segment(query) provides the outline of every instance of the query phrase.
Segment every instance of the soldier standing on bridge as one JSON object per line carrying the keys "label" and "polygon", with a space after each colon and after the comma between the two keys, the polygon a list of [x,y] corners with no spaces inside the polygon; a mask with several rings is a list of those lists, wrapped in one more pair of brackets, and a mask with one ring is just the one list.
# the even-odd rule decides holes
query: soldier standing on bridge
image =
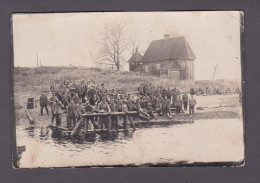
{"label": "soldier standing on bridge", "polygon": [[[112,116],[111,117],[111,123],[113,125],[111,125],[113,129],[115,127],[118,132],[118,116],[114,115]],[[110,105],[109,105],[111,109],[111,112],[118,112],[118,107],[116,103],[115,103],[113,98],[112,97],[111,101]]]}
{"label": "soldier standing on bridge", "polygon": [[71,100],[67,107],[67,126],[68,128],[72,126],[72,125],[75,126],[76,124],[76,106],[73,102],[72,100]]}
{"label": "soldier standing on bridge", "polygon": [[[97,109],[99,113],[108,113],[106,112],[110,113],[111,111],[110,107],[106,101],[106,97],[104,95],[102,98],[102,101],[98,104]],[[107,129],[111,130],[109,129],[111,129],[111,124],[110,117],[108,116],[100,116],[99,118],[99,122],[101,126],[102,130],[104,128],[103,125],[105,125]]]}
{"label": "soldier standing on bridge", "polygon": [[[85,133],[87,133],[89,126],[89,121],[92,123],[94,131],[96,128],[96,126],[94,122],[94,116],[89,116],[91,117],[85,117],[85,122],[83,123],[85,123],[84,127],[85,129]],[[89,100],[86,100],[85,105],[85,112],[86,114],[96,112],[96,108],[90,104]]]}

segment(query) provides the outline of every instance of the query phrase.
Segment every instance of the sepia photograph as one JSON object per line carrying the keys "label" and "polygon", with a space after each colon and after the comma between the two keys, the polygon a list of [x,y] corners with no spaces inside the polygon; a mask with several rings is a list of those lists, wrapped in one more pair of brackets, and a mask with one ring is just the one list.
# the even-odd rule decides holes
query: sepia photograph
{"label": "sepia photograph", "polygon": [[71,13],[18,13],[11,15],[13,56],[12,79],[13,127],[15,143],[13,161],[14,168],[94,167],[166,167],[219,166],[240,167],[245,165],[244,123],[243,106],[243,48],[242,39],[244,28],[244,14],[240,11],[164,11],[160,12],[93,12]]}

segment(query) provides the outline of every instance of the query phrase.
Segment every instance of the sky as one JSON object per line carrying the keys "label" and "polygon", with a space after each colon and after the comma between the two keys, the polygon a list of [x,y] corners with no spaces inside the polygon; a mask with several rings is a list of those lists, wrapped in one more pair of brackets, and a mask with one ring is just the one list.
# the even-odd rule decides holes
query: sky
{"label": "sky", "polygon": [[[127,29],[126,34],[129,38],[135,35],[136,41],[139,46],[139,52],[144,54],[150,43],[154,40],[163,39],[164,34],[172,31],[177,32],[177,36],[185,36],[196,57],[194,64],[194,74],[195,80],[211,80],[213,76],[215,66],[217,65],[215,79],[241,79],[241,63],[240,40],[240,13],[236,11],[223,12],[219,11],[206,12],[128,12],[84,13],[57,13],[35,14],[16,14],[12,16],[13,24],[14,66],[27,67],[36,67],[37,63],[37,56],[42,65],[47,66],[68,66],[71,64],[77,66],[93,67],[97,66],[96,60],[99,47],[100,34],[103,30],[105,24],[117,19],[127,23]],[[131,52],[127,49],[124,56],[127,61],[131,56]],[[123,70],[128,70],[128,65],[124,64]]]}

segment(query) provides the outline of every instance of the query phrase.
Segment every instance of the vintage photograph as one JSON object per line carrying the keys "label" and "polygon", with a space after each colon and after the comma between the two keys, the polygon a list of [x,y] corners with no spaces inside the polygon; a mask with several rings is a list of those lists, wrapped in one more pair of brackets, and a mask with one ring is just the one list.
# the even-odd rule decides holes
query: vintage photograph
{"label": "vintage photograph", "polygon": [[14,146],[13,166],[17,168],[87,167],[113,167],[124,166],[128,167],[203,166],[244,166],[244,136],[242,58],[243,13],[239,11],[197,11],[175,12],[166,12],[101,12],[12,14],[12,25],[13,66],[12,70],[13,90],[13,124],[15,147]]}

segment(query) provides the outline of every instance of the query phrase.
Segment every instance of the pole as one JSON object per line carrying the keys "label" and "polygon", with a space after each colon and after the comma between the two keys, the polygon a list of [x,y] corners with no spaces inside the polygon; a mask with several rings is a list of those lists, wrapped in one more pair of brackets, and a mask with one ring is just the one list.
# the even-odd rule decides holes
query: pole
{"label": "pole", "polygon": [[217,65],[213,68],[215,68],[212,80],[214,80],[215,75],[217,67]]}
{"label": "pole", "polygon": [[38,67],[38,53],[37,55],[37,69]]}

